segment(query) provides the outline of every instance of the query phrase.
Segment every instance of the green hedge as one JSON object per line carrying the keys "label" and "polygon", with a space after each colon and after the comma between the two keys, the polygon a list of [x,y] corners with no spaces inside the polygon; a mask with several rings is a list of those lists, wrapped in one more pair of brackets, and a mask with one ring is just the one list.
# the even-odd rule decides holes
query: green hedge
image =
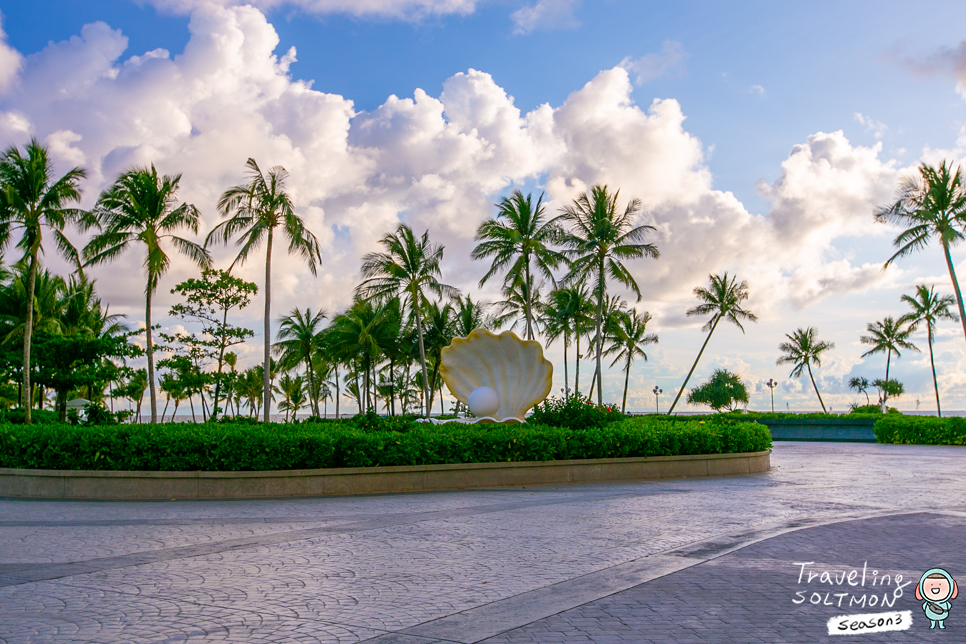
{"label": "green hedge", "polygon": [[770,432],[762,425],[725,420],[669,423],[630,417],[601,428],[573,430],[542,425],[426,425],[401,422],[397,431],[364,431],[348,423],[234,425],[230,424],[174,424],[77,427],[66,425],[0,425],[0,467],[79,470],[242,471],[516,461],[538,461],[643,456],[728,453],[761,451],[771,447]]}
{"label": "green hedge", "polygon": [[886,415],[876,422],[874,430],[878,442],[883,443],[909,444],[948,445],[966,445],[966,418],[956,417],[949,417],[943,418],[924,416],[898,415]]}

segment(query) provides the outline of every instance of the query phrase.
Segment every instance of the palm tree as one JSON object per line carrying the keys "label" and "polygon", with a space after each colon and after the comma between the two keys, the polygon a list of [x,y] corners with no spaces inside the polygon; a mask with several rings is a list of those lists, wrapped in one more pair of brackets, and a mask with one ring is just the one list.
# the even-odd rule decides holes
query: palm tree
{"label": "palm tree", "polygon": [[856,392],[867,396],[867,405],[869,405],[870,401],[868,393],[868,388],[873,385],[864,377],[851,377],[847,383],[849,388],[858,391]]}
{"label": "palm tree", "polygon": [[264,365],[256,365],[246,370],[242,373],[239,385],[239,392],[244,394],[252,417],[257,418],[260,404],[264,399],[263,381],[264,383],[263,373]]}
{"label": "palm tree", "polygon": [[152,299],[160,279],[170,268],[171,260],[161,243],[167,238],[176,250],[204,268],[211,266],[210,256],[202,246],[174,234],[177,230],[185,228],[194,233],[198,231],[200,213],[196,207],[187,203],[177,204],[177,195],[181,174],[159,176],[153,164],[150,168],[134,168],[122,174],[111,187],[101,193],[94,210],[100,231],[83,249],[87,265],[94,265],[116,259],[136,243],[142,243],[145,249],[144,270],[146,276],[145,299],[145,324],[148,386],[150,391],[151,423],[157,422],[157,399],[152,321]]}
{"label": "palm tree", "polygon": [[254,159],[250,157],[246,163],[249,182],[231,187],[222,194],[218,203],[219,213],[229,218],[219,224],[208,235],[205,244],[217,241],[227,244],[232,237],[239,235],[236,244],[240,249],[231,267],[243,264],[264,242],[266,247],[265,266],[264,354],[263,371],[264,422],[269,422],[271,395],[271,275],[273,243],[276,228],[281,227],[288,242],[288,252],[300,256],[307,264],[313,276],[316,276],[316,264],[320,259],[320,248],[315,236],[307,230],[302,219],[295,214],[293,203],[285,189],[288,173],[282,166],[274,166],[265,175]]}
{"label": "palm tree", "polygon": [[942,320],[957,321],[957,316],[948,309],[956,303],[954,297],[949,295],[937,295],[932,287],[917,284],[915,296],[904,294],[900,298],[912,308],[911,312],[901,317],[899,321],[900,324],[908,324],[909,333],[915,332],[920,324],[925,323],[927,331],[927,335],[937,408],[937,415],[941,418],[941,407],[934,359],[933,338],[937,321]]}
{"label": "palm tree", "polygon": [[555,219],[570,225],[572,230],[560,234],[561,243],[566,247],[564,254],[570,263],[570,271],[565,279],[570,284],[593,280],[597,308],[596,323],[596,371],[598,404],[602,404],[601,361],[603,350],[602,338],[603,308],[608,276],[634,292],[640,302],[641,293],[637,282],[622,261],[646,257],[659,258],[659,251],[655,245],[642,243],[649,233],[656,230],[652,225],[633,226],[640,208],[640,200],[630,200],[621,214],[617,208],[618,191],[612,195],[607,192],[607,186],[593,186],[590,195],[582,193]]}
{"label": "palm tree", "polygon": [[75,167],[54,181],[52,163],[45,148],[35,139],[31,139],[22,153],[17,146],[10,146],[0,158],[0,252],[7,244],[14,229],[22,231],[17,247],[23,252],[21,261],[29,267],[26,286],[27,302],[23,349],[23,385],[27,398],[24,413],[24,423],[31,424],[31,339],[33,327],[35,281],[39,267],[39,255],[44,252],[43,241],[44,228],[48,229],[60,254],[79,267],[79,259],[77,251],[64,234],[67,224],[76,224],[85,229],[91,223],[87,214],[67,205],[79,202],[81,197],[79,181],[87,176],[83,169]]}
{"label": "palm tree", "polygon": [[623,360],[625,364],[625,379],[622,403],[622,413],[626,412],[626,402],[629,380],[629,373],[633,361],[638,358],[648,359],[643,347],[649,344],[658,343],[658,335],[651,333],[647,333],[647,324],[653,319],[648,311],[640,314],[634,309],[627,311],[622,311],[606,335],[606,339],[610,345],[606,354],[617,354],[610,367]]}
{"label": "palm tree", "polygon": [[486,301],[474,302],[469,294],[465,297],[459,296],[453,299],[453,334],[458,337],[467,337],[474,329],[482,329],[491,330],[496,328],[496,319],[488,313],[492,305]]}
{"label": "palm tree", "polygon": [[677,394],[667,414],[672,413],[699,361],[718,323],[723,319],[731,322],[744,332],[741,320],[757,321],[757,316],[741,307],[743,301],[749,297],[747,281],[737,282],[736,276],[730,279],[726,271],[723,275],[709,275],[709,288],[697,287],[693,291],[702,303],[686,312],[688,316],[712,314],[711,318],[702,329],[708,333],[696,359]]}
{"label": "palm tree", "polygon": [[564,340],[564,395],[569,396],[570,392],[567,354],[572,337],[575,342],[575,370],[574,391],[579,393],[579,376],[580,338],[590,329],[594,311],[594,307],[586,287],[582,284],[556,289],[549,294],[548,300],[542,309],[543,325],[549,341],[553,341],[562,335]]}
{"label": "palm tree", "polygon": [[793,368],[789,376],[797,378],[801,376],[803,369],[807,369],[812,384],[824,412],[826,410],[813,376],[811,368],[812,363],[821,366],[821,354],[834,348],[834,343],[817,340],[817,331],[812,326],[805,329],[798,328],[793,334],[786,334],[788,341],[780,344],[779,349],[785,354],[777,360],[776,364],[793,363]]}
{"label": "palm tree", "polygon": [[963,230],[966,225],[966,185],[959,167],[954,170],[944,160],[937,169],[924,163],[919,166],[919,176],[908,177],[899,187],[896,203],[878,208],[874,215],[877,222],[889,223],[906,228],[893,240],[893,245],[899,250],[885,262],[884,269],[896,260],[923,249],[934,236],[939,240],[954,289],[964,333],[966,337],[966,312],[950,251],[951,247],[966,238]]}
{"label": "palm tree", "polygon": [[288,412],[291,412],[291,419],[295,419],[298,412],[305,402],[305,383],[301,375],[297,375],[293,376],[287,373],[280,378],[277,391],[282,395],[283,399],[278,406],[279,410],[285,414],[285,422],[289,422],[290,417]]}
{"label": "palm tree", "polygon": [[[626,313],[628,309],[627,304],[618,294],[608,296],[605,295],[602,316],[603,322],[601,327],[603,336],[602,342],[606,343],[608,335],[616,331],[618,326],[620,317]],[[592,377],[588,394],[588,398],[592,397],[594,388],[597,378],[596,372]],[[589,343],[596,346],[597,340],[596,334],[589,336]],[[603,355],[607,355],[606,349]]]}
{"label": "palm tree", "polygon": [[860,337],[860,342],[873,348],[862,354],[863,358],[883,352],[887,353],[885,380],[889,380],[891,356],[894,352],[897,358],[901,357],[900,349],[919,351],[917,347],[908,341],[912,331],[909,327],[903,328],[903,321],[901,317],[898,321],[889,316],[880,322],[875,322],[867,324],[867,330],[871,335]]}
{"label": "palm tree", "polygon": [[[544,222],[545,210],[542,204],[543,194],[533,205],[532,194],[524,195],[518,189],[510,197],[505,197],[497,205],[498,211],[496,217],[484,221],[477,230],[475,240],[479,242],[471,254],[471,259],[483,259],[493,257],[491,267],[479,282],[481,287],[498,272],[505,271],[504,288],[516,282],[527,285],[533,284],[534,273],[539,273],[552,282],[554,281],[552,272],[564,259],[560,253],[551,249],[548,245],[558,240],[560,230],[553,221]],[[525,333],[526,339],[533,340],[534,303],[528,300],[524,304]]]}
{"label": "palm tree", "polygon": [[310,402],[314,415],[319,416],[316,381],[312,359],[319,349],[319,336],[322,330],[321,323],[327,316],[324,311],[318,311],[314,316],[310,308],[305,309],[304,313],[297,307],[288,315],[281,318],[275,344],[272,348],[280,359],[282,369],[293,368],[301,363],[305,363]]}
{"label": "palm tree", "polygon": [[[539,310],[543,307],[542,298],[539,286],[534,285],[532,276],[527,284],[521,279],[505,285],[502,292],[505,299],[496,302],[495,305],[500,313],[495,319],[495,323],[500,327],[508,325],[510,330],[515,330],[518,324],[522,323],[524,327],[524,335],[527,335],[528,316],[535,310]],[[529,321],[531,331],[534,324],[534,319]]]}
{"label": "palm tree", "polygon": [[356,289],[356,297],[368,297],[383,301],[404,295],[406,306],[416,321],[423,378],[423,406],[426,416],[431,415],[428,374],[421,308],[425,305],[427,291],[442,297],[454,297],[459,293],[456,289],[440,282],[440,265],[444,250],[442,246],[430,242],[427,230],[418,240],[410,227],[401,223],[394,233],[387,233],[380,241],[386,252],[373,252],[364,256],[361,272],[364,280]]}

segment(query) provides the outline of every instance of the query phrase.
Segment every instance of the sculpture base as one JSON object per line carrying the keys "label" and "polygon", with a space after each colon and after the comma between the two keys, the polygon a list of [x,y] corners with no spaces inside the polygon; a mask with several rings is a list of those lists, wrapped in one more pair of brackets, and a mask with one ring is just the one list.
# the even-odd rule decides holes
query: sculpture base
{"label": "sculpture base", "polygon": [[417,422],[424,423],[429,423],[436,425],[455,423],[472,425],[477,424],[517,424],[525,422],[524,419],[513,417],[508,417],[501,419],[497,419],[493,417],[480,417],[478,418],[461,418],[441,420],[433,418],[425,419],[418,419]]}

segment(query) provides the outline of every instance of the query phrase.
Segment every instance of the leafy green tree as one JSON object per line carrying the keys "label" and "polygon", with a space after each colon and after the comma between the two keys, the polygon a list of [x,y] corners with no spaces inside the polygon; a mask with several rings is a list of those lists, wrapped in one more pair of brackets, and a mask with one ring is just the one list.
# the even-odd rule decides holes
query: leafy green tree
{"label": "leafy green tree", "polygon": [[885,268],[897,260],[925,248],[934,237],[941,245],[959,308],[959,315],[966,337],[966,312],[950,249],[964,239],[966,223],[966,183],[958,166],[954,171],[951,165],[943,161],[937,169],[924,163],[918,167],[918,176],[909,177],[901,183],[895,202],[875,210],[875,221],[883,223],[890,223],[905,229],[893,240],[894,247],[898,248],[897,252],[885,262]]}
{"label": "leafy green tree", "polygon": [[719,412],[724,409],[731,411],[738,409],[739,403],[747,404],[749,399],[746,387],[738,375],[723,369],[716,369],[709,380],[688,393],[687,403],[692,405],[705,404],[711,407],[714,411]]}
{"label": "leafy green tree", "polygon": [[454,297],[459,293],[456,289],[439,281],[441,276],[440,265],[443,255],[443,246],[431,243],[427,232],[417,239],[411,228],[405,224],[400,224],[394,233],[387,234],[379,241],[386,251],[370,253],[363,257],[362,274],[364,280],[356,290],[357,297],[372,298],[383,302],[396,297],[405,298],[405,305],[415,318],[419,345],[423,382],[423,407],[425,415],[429,416],[431,411],[423,323],[421,310],[425,304],[427,291],[441,297]]}
{"label": "leafy green tree", "polygon": [[196,361],[198,353],[188,348],[186,353],[176,354],[158,361],[158,366],[168,370],[168,374],[175,380],[177,388],[185,394],[189,402],[193,422],[197,422],[197,419],[193,402],[193,395],[198,394],[202,400],[203,421],[204,419],[204,402],[203,393],[212,380],[210,374],[205,373]]}
{"label": "leafy green tree", "polygon": [[811,382],[824,412],[827,411],[821,397],[812,373],[811,365],[821,366],[821,357],[823,353],[834,348],[834,343],[817,340],[817,330],[812,327],[804,329],[799,328],[791,334],[785,334],[788,341],[780,344],[779,348],[784,354],[777,360],[777,364],[794,364],[789,376],[797,378],[802,375],[803,370],[807,369]]}
{"label": "leafy green tree", "polygon": [[727,271],[723,275],[709,275],[709,288],[695,287],[694,293],[701,303],[686,312],[687,316],[708,315],[712,316],[702,329],[707,332],[707,336],[692,366],[668,411],[668,416],[672,413],[699,361],[718,324],[722,320],[730,321],[744,333],[744,328],[741,324],[742,320],[757,322],[757,316],[742,307],[742,303],[749,297],[747,281],[738,282],[735,276],[729,278]]}
{"label": "leafy green tree", "polygon": [[117,376],[118,368],[111,359],[123,359],[140,355],[140,349],[128,342],[127,335],[105,335],[97,336],[85,333],[72,333],[67,335],[55,334],[38,334],[35,339],[33,360],[35,372],[35,382],[55,391],[58,417],[61,422],[67,422],[67,404],[68,392],[84,388],[92,388]]}
{"label": "leafy green tree", "polygon": [[893,353],[899,358],[901,349],[919,352],[918,348],[908,340],[912,332],[910,328],[904,326],[902,319],[896,320],[890,316],[879,322],[868,323],[867,328],[869,335],[860,337],[860,343],[873,347],[861,355],[863,358],[883,352],[887,354],[887,360],[885,376],[885,380],[889,380],[889,376],[891,357]]}
{"label": "leafy green tree", "polygon": [[617,202],[619,191],[609,195],[606,186],[593,186],[590,195],[582,193],[552,221],[566,223],[571,228],[560,236],[570,270],[565,280],[569,283],[592,282],[597,306],[595,332],[597,340],[595,349],[596,359],[597,403],[602,406],[601,362],[603,351],[603,309],[608,278],[615,280],[634,292],[639,302],[641,293],[636,280],[623,262],[644,257],[659,258],[657,246],[642,242],[655,228],[649,225],[633,226],[640,208],[640,200],[632,199],[622,212],[618,212]]}
{"label": "leafy green tree", "polygon": [[872,386],[868,379],[863,377],[851,377],[848,382],[848,387],[854,390],[858,393],[866,395],[867,399],[867,404],[870,404],[870,400],[868,394],[868,388]]}
{"label": "leafy green tree", "polygon": [[135,404],[136,408],[135,416],[136,422],[141,423],[141,409],[144,395],[147,389],[148,384],[147,379],[147,373],[145,369],[132,370],[128,369],[128,374],[123,384],[115,388],[114,393],[115,396],[127,398]]}
{"label": "leafy green tree", "polygon": [[[479,242],[471,254],[472,259],[493,258],[490,268],[480,281],[481,287],[498,272],[505,272],[504,290],[515,284],[523,285],[522,292],[533,292],[534,273],[542,275],[549,281],[554,282],[552,271],[565,261],[563,255],[550,247],[560,236],[559,227],[553,222],[545,220],[545,209],[542,204],[543,194],[534,205],[531,194],[524,196],[518,189],[509,197],[505,197],[497,205],[498,211],[496,216],[483,222],[478,228],[475,239]],[[523,302],[523,314],[526,339],[532,340],[534,336],[534,299],[526,298]]]}
{"label": "leafy green tree", "polygon": [[644,350],[645,346],[658,342],[657,334],[647,332],[647,326],[652,318],[649,312],[640,313],[633,309],[629,311],[622,311],[606,334],[606,340],[609,346],[605,354],[610,355],[616,354],[611,367],[622,361],[625,365],[625,379],[622,403],[622,413],[626,413],[626,403],[629,381],[629,374],[631,366],[636,359],[641,358],[647,361],[648,357]]}
{"label": "leafy green tree", "polygon": [[95,265],[114,260],[136,244],[143,244],[145,254],[143,266],[146,277],[145,298],[145,329],[148,385],[150,394],[151,422],[157,423],[157,405],[152,314],[152,299],[160,280],[170,268],[171,259],[161,243],[166,240],[179,252],[202,267],[209,267],[212,261],[206,250],[199,245],[174,233],[182,228],[197,234],[200,217],[198,209],[190,204],[176,202],[181,175],[159,175],[153,164],[150,168],[134,168],[120,175],[111,187],[101,193],[94,210],[100,232],[87,244],[83,253],[87,265]]}
{"label": "leafy green tree", "polygon": [[243,264],[264,242],[266,247],[265,264],[264,356],[263,373],[264,421],[269,422],[271,395],[271,274],[273,243],[276,228],[280,228],[288,242],[289,253],[297,255],[305,261],[314,277],[317,273],[316,265],[320,260],[320,248],[315,236],[306,228],[303,220],[296,215],[290,195],[286,191],[287,171],[281,166],[271,167],[266,176],[253,158],[248,158],[247,165],[248,183],[229,188],[219,199],[218,208],[220,213],[229,218],[213,228],[206,240],[206,246],[215,240],[225,243],[237,235],[240,248],[232,267]]}
{"label": "leafy green tree", "polygon": [[905,392],[904,385],[895,379],[876,379],[872,384],[879,392],[879,404],[884,414],[886,411],[886,403],[889,398],[899,397]]}
{"label": "leafy green tree", "polygon": [[170,293],[182,295],[185,301],[171,307],[169,315],[200,322],[202,337],[192,334],[193,345],[203,348],[216,363],[212,409],[212,418],[216,417],[219,410],[226,352],[230,347],[244,343],[246,339],[254,337],[254,332],[250,329],[235,326],[228,323],[229,312],[234,309],[242,309],[249,305],[252,296],[257,293],[257,285],[233,276],[222,270],[204,269],[200,279],[192,278],[178,284]]}
{"label": "leafy green tree", "polygon": [[322,331],[322,322],[327,316],[324,311],[318,311],[313,315],[310,308],[306,308],[304,312],[297,307],[288,315],[281,318],[275,344],[273,349],[279,359],[283,369],[291,369],[300,364],[305,364],[307,379],[307,389],[313,414],[319,416],[318,400],[316,396],[317,388],[316,382],[317,378],[313,366],[313,358],[320,350],[320,335]]}
{"label": "leafy green tree", "polygon": [[915,332],[921,324],[925,324],[926,328],[932,373],[937,406],[937,415],[941,417],[941,409],[934,357],[933,340],[937,322],[941,320],[957,321],[957,316],[949,310],[955,303],[954,297],[949,295],[937,295],[932,287],[917,284],[915,296],[905,294],[901,296],[901,300],[909,305],[912,311],[900,318],[899,324],[908,324],[909,333]]}
{"label": "leafy green tree", "polygon": [[78,253],[64,232],[68,224],[76,224],[83,228],[91,224],[86,212],[68,206],[81,200],[79,183],[86,175],[85,170],[75,167],[56,180],[47,149],[35,139],[31,139],[22,152],[17,146],[10,146],[0,158],[0,251],[4,250],[15,230],[21,235],[16,247],[23,253],[20,262],[27,266],[26,293],[26,310],[24,330],[22,370],[23,388],[28,398],[24,411],[24,424],[31,424],[31,341],[34,325],[35,280],[39,269],[39,255],[44,252],[44,231],[48,230],[59,253],[72,263],[79,266]]}

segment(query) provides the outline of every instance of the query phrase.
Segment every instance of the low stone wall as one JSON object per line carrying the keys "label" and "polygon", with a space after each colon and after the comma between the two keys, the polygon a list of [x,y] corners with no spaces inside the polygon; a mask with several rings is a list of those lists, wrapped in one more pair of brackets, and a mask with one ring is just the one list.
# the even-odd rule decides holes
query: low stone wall
{"label": "low stone wall", "polygon": [[338,495],[555,484],[600,482],[760,473],[770,470],[770,451],[751,453],[504,463],[455,464],[249,472],[164,472],[37,470],[0,468],[0,497],[131,500],[136,499],[225,499]]}
{"label": "low stone wall", "polygon": [[760,424],[766,425],[770,430],[773,440],[806,441],[859,442],[876,442],[876,437],[874,432],[875,418],[802,418],[762,419],[753,419]]}

